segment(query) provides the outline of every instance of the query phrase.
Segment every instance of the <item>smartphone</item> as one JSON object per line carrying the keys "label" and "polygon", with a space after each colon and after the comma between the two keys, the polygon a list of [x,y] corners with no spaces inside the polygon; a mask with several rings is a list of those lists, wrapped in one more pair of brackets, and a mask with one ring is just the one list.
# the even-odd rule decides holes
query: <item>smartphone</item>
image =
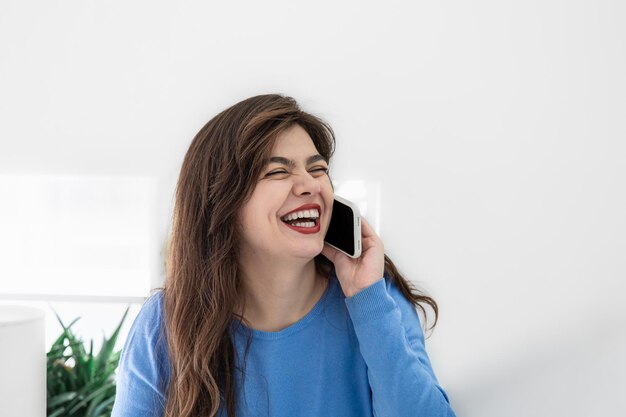
{"label": "smartphone", "polygon": [[352,258],[358,258],[361,254],[361,217],[358,207],[350,201],[339,196],[335,195],[334,200],[331,219],[329,227],[325,237],[325,242]]}

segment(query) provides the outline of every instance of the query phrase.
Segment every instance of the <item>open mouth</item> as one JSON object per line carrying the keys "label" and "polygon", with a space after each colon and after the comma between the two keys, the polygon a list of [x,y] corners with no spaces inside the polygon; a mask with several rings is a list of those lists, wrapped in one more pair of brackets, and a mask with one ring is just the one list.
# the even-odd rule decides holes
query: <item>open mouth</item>
{"label": "open mouth", "polygon": [[304,234],[320,232],[320,216],[318,208],[313,209],[296,211],[288,214],[282,217],[281,221],[291,229]]}

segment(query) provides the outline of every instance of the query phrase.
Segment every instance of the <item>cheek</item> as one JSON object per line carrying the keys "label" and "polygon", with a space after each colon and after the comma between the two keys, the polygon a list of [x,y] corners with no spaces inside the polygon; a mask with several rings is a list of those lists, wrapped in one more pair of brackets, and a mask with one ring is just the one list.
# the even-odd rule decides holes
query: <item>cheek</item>
{"label": "cheek", "polygon": [[331,205],[334,200],[334,191],[331,184],[329,179],[326,179],[326,181],[322,183],[320,192],[322,194],[324,201],[328,204],[330,201]]}
{"label": "cheek", "polygon": [[327,209],[327,216],[324,223],[324,227],[327,228],[330,223],[330,216],[331,216],[334,199],[334,192],[331,185],[328,180],[327,183],[322,186],[321,193],[325,206]]}
{"label": "cheek", "polygon": [[281,188],[276,184],[272,187],[257,186],[247,203],[241,210],[241,222],[246,231],[260,231],[267,227],[268,223],[276,220],[277,216],[281,209],[284,203],[286,194],[290,190],[283,184]]}
{"label": "cheek", "polygon": [[259,202],[260,199],[258,194],[255,191],[252,195],[241,209],[239,212],[239,222],[244,232],[248,232],[256,227],[254,226],[259,224],[258,220],[258,216],[261,209]]}

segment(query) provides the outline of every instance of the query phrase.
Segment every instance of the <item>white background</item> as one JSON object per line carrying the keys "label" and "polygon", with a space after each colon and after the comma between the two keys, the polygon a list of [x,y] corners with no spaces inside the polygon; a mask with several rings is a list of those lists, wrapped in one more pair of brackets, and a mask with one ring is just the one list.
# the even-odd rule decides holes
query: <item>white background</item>
{"label": "white background", "polygon": [[[149,288],[160,284],[159,249],[167,232],[175,183],[185,151],[199,128],[219,111],[251,95],[276,92],[294,96],[303,108],[327,120],[335,130],[339,144],[331,173],[336,181],[360,180],[380,184],[379,229],[389,255],[409,278],[439,302],[440,320],[426,344],[435,370],[459,416],[594,416],[619,413],[626,409],[625,359],[626,197],[626,80],[626,3],[606,0],[563,1],[331,2],[258,1],[210,2],[4,0],[0,5],[0,174],[13,176],[132,177],[149,179],[154,186],[153,204],[144,215],[152,218]],[[109,334],[126,306],[121,303],[57,301],[56,308],[69,319],[82,313],[82,320]],[[0,204],[6,208],[22,201],[18,195],[3,193]],[[3,286],[15,275],[0,270]],[[5,303],[21,302],[5,295]],[[35,256],[31,263],[46,268]]]}

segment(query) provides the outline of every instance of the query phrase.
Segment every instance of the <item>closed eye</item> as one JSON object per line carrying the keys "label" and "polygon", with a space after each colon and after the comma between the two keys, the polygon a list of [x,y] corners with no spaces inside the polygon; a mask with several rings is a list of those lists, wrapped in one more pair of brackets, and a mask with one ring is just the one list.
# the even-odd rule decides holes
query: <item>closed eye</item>
{"label": "closed eye", "polygon": [[276,174],[288,173],[286,171],[282,170],[281,171],[277,171],[271,172],[266,174],[266,176],[270,176]]}
{"label": "closed eye", "polygon": [[[278,171],[274,171],[266,174],[266,176],[271,176],[275,174],[285,174],[288,172],[284,170],[280,170]],[[319,172],[323,171],[324,172],[328,172],[328,168],[323,167],[319,167],[311,170],[313,172]]]}

